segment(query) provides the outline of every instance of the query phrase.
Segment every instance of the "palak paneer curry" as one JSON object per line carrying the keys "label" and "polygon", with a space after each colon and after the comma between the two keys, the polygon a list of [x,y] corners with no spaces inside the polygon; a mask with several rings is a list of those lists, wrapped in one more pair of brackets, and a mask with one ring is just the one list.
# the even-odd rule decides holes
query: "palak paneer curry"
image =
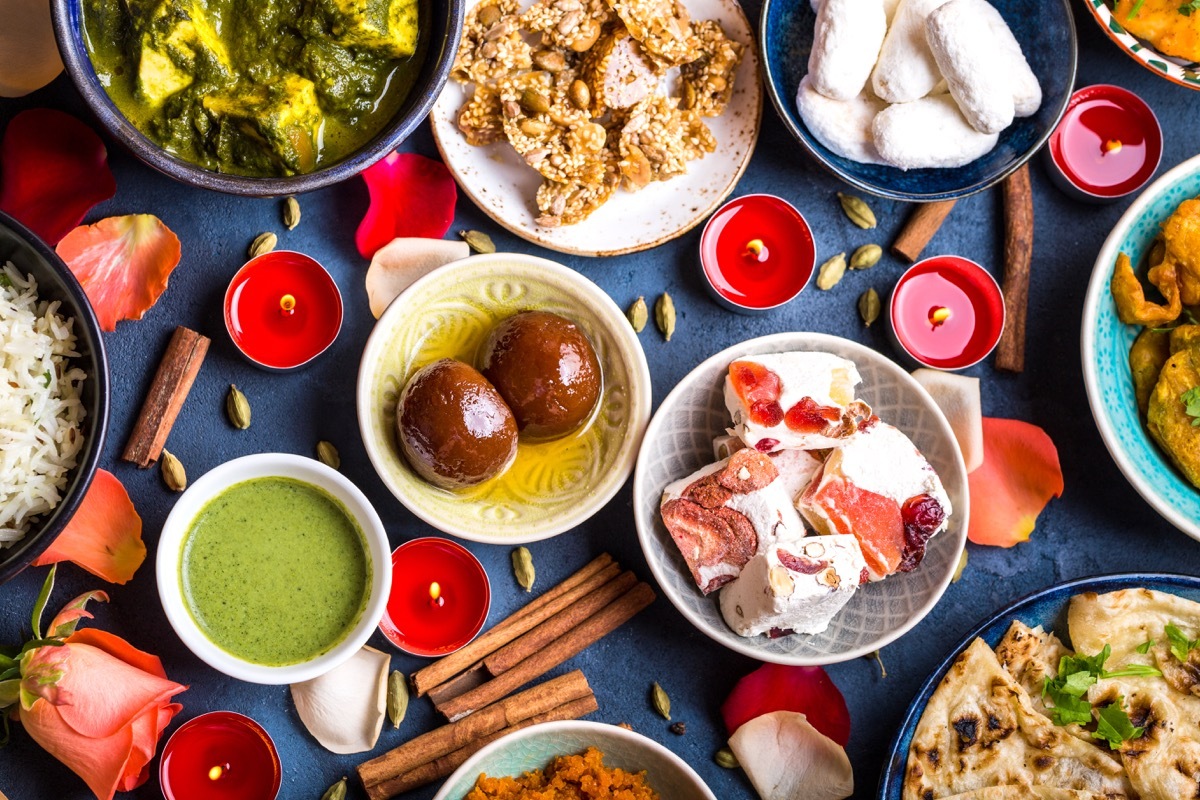
{"label": "palak paneer curry", "polygon": [[397,112],[414,82],[420,61],[418,0],[83,0],[85,42],[96,73],[120,111],[143,133],[172,154],[212,171],[265,178],[310,172],[344,158],[375,136]]}

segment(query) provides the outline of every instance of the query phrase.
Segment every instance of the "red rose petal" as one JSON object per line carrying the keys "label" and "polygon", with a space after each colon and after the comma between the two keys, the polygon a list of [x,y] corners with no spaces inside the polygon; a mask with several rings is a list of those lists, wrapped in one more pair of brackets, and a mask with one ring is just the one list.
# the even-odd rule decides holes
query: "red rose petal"
{"label": "red rose petal", "polygon": [[96,473],[92,483],[74,516],[48,549],[32,562],[36,567],[70,560],[87,571],[109,582],[123,584],[128,582],[146,558],[146,548],[142,538],[142,521],[121,482],[108,471],[100,469]]}
{"label": "red rose petal", "polygon": [[1035,527],[1037,517],[1052,497],[1060,497],[1065,486],[1056,447],[1044,430],[1037,426],[1020,421],[984,417],[983,422],[984,459],[982,465],[968,475],[971,506],[968,538],[976,544],[1010,547],[1029,538]]}
{"label": "red rose petal", "polygon": [[105,145],[93,130],[71,115],[52,109],[31,109],[17,114],[8,125],[0,142],[0,210],[6,211],[53,247],[78,224],[91,208],[115,194],[116,184],[107,162]]}
{"label": "red rose petal", "polygon": [[765,664],[738,682],[723,705],[721,711],[730,736],[744,723],[759,716],[776,711],[793,711],[805,714],[809,722],[821,733],[844,747],[850,739],[850,717],[843,695],[821,667],[803,667]]}
{"label": "red rose petal", "polygon": [[95,224],[75,228],[59,244],[56,250],[79,280],[93,306],[103,331],[114,331],[119,320],[139,320],[167,287],[169,276],[180,260],[181,250],[178,237],[154,215],[141,214],[107,218]]}
{"label": "red rose petal", "polygon": [[369,207],[356,233],[356,245],[361,255],[369,260],[378,249],[399,237],[443,238],[453,221],[457,192],[453,177],[443,163],[414,154],[394,152],[361,173],[368,187],[370,199]]}

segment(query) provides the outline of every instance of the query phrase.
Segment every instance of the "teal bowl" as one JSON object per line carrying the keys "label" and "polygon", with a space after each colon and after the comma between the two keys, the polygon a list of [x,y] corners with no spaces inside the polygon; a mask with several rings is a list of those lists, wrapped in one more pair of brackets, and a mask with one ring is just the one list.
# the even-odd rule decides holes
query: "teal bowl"
{"label": "teal bowl", "polygon": [[1139,328],[1119,322],[1109,284],[1118,253],[1125,252],[1135,265],[1140,263],[1158,235],[1160,225],[1183,200],[1200,196],[1200,155],[1175,167],[1149,186],[1122,216],[1101,248],[1092,274],[1085,299],[1081,338],[1082,365],[1089,405],[1102,438],[1114,461],[1135,490],[1162,516],[1192,538],[1200,540],[1200,489],[1191,486],[1150,438],[1138,415],[1128,354]]}
{"label": "teal bowl", "polygon": [[682,759],[660,744],[642,735],[613,725],[584,721],[563,721],[538,724],[505,736],[486,746],[461,765],[447,780],[432,800],[464,800],[481,774],[492,776],[517,776],[532,770],[545,768],[557,756],[578,754],[593,746],[603,752],[605,765],[633,772],[646,771],[646,781],[658,794],[661,800],[716,800],[715,796],[702,780]]}

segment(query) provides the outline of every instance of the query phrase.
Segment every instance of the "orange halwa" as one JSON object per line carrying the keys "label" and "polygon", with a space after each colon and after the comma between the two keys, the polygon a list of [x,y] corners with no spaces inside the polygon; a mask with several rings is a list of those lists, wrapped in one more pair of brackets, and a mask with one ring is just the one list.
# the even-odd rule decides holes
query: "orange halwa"
{"label": "orange halwa", "polygon": [[645,772],[631,773],[616,768],[610,769],[603,764],[603,754],[596,748],[590,747],[582,754],[558,757],[544,770],[535,770],[516,777],[490,777],[482,774],[465,800],[658,800],[658,794],[645,784]]}

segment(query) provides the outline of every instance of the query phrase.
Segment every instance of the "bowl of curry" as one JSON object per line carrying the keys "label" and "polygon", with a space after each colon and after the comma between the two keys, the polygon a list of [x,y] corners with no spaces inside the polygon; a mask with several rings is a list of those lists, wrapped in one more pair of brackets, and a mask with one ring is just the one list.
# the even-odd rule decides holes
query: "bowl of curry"
{"label": "bowl of curry", "polygon": [[464,1],[402,0],[52,0],[55,31],[66,69],[94,114],[114,137],[152,167],[185,183],[240,195],[271,196],[308,191],[352,177],[395,149],[427,115],[448,76],[461,34]]}

